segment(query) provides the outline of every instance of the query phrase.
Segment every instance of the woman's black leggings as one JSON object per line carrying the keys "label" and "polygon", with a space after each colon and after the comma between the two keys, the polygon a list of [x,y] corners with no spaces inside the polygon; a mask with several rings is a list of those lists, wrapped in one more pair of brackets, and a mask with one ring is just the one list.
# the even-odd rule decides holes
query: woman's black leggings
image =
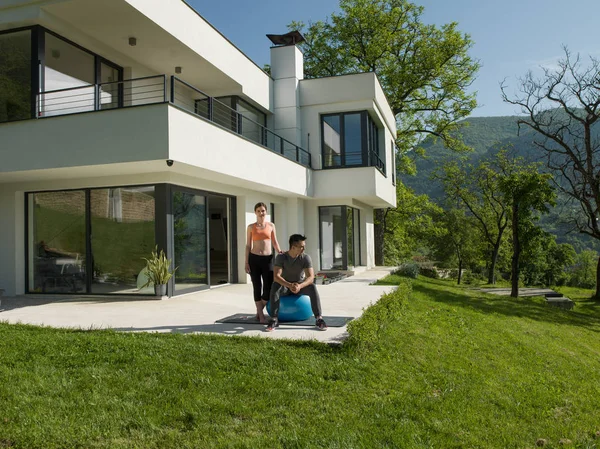
{"label": "woman's black leggings", "polygon": [[250,252],[248,260],[250,268],[250,274],[253,286],[253,293],[255,302],[263,300],[268,301],[272,284],[273,284],[273,255],[256,255]]}

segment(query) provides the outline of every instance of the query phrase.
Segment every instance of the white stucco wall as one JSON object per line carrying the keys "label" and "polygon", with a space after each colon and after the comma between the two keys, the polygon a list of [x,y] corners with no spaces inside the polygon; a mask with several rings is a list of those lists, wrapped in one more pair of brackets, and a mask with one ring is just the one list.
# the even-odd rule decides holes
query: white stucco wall
{"label": "white stucco wall", "polygon": [[237,135],[170,106],[169,115],[169,158],[174,160],[201,167],[220,175],[237,179],[239,183],[250,182],[263,185],[266,190],[303,196],[308,194],[309,169],[289,160]]}
{"label": "white stucco wall", "polygon": [[0,173],[57,168],[119,163],[135,161],[163,160],[168,158],[168,111],[167,106],[158,104],[136,108],[61,116],[44,119],[13,122],[0,125],[0,156],[5,162],[0,165]]}

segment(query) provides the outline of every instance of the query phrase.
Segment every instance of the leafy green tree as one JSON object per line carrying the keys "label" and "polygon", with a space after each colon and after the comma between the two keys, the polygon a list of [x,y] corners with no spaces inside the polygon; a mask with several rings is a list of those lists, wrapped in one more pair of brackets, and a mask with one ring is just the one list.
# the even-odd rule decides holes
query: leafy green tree
{"label": "leafy green tree", "polygon": [[441,179],[449,203],[455,204],[459,207],[464,207],[474,219],[481,234],[488,247],[489,254],[488,283],[495,284],[496,279],[495,275],[499,252],[505,231],[509,223],[510,211],[510,206],[500,191],[499,183],[500,173],[489,161],[482,161],[476,168],[472,165],[457,161],[452,161],[445,164],[436,176]]}
{"label": "leafy green tree", "polygon": [[481,246],[481,239],[477,238],[478,232],[477,226],[473,221],[473,217],[466,216],[463,209],[454,208],[443,212],[437,217],[437,222],[441,226],[441,230],[432,234],[429,243],[436,261],[448,266],[458,266],[458,271],[457,284],[461,284],[463,270],[466,266],[470,265],[479,260],[483,250]]}
{"label": "leafy green tree", "polygon": [[546,285],[564,285],[568,280],[567,269],[575,263],[577,255],[572,245],[567,243],[559,244],[556,243],[555,239],[552,239],[553,244],[548,245],[547,250],[547,280]]}
{"label": "leafy green tree", "polygon": [[385,222],[384,227],[386,231],[385,246],[386,255],[385,264],[396,265],[410,258],[420,247],[425,246],[427,240],[433,235],[441,234],[442,230],[433,218],[441,213],[441,209],[429,200],[426,195],[415,195],[413,191],[399,182],[396,189],[397,195],[397,207],[386,209],[384,215]]}
{"label": "leafy green tree", "polygon": [[538,232],[538,227],[533,223],[538,217],[537,213],[548,213],[548,205],[555,205],[555,192],[550,183],[551,175],[547,173],[540,173],[540,164],[534,163],[526,163],[523,158],[512,158],[507,151],[500,151],[495,158],[495,164],[499,170],[498,186],[504,197],[504,203],[510,206],[512,239],[511,284],[511,297],[518,297],[519,272],[519,261],[523,246],[522,240],[533,240],[529,236]]}
{"label": "leafy green tree", "polygon": [[[340,0],[340,12],[332,14],[329,22],[320,21],[306,25],[301,22],[292,22],[288,28],[300,30],[306,39],[301,45],[304,55],[304,71],[307,78],[339,75],[360,72],[376,72],[396,118],[398,129],[396,144],[399,150],[398,167],[409,171],[412,167],[406,155],[425,137],[431,135],[440,138],[451,148],[464,148],[462,141],[451,134],[459,127],[459,121],[469,115],[476,105],[475,93],[466,93],[479,67],[479,63],[467,54],[473,43],[469,35],[460,32],[455,21],[440,27],[424,24],[421,19],[423,8],[405,0]],[[381,227],[385,221],[382,210],[378,209],[375,216],[376,263],[383,264],[383,236],[389,234]]]}
{"label": "leafy green tree", "polygon": [[[513,95],[508,93],[508,86],[506,82],[501,85],[503,101],[520,107],[525,116],[518,121],[520,126],[534,131],[534,143],[546,159],[546,166],[553,171],[557,178],[557,188],[569,197],[577,212],[571,216],[571,221],[578,231],[600,241],[600,160],[598,156],[600,149],[600,140],[597,136],[597,132],[600,115],[600,60],[591,57],[588,67],[583,67],[579,56],[573,57],[565,47],[565,57],[559,61],[557,67],[544,69],[543,77],[536,78],[531,71],[518,81],[517,90]],[[600,301],[600,278],[597,278],[595,298]],[[600,270],[596,269],[596,275],[600,277]],[[600,268],[600,257],[596,264]]]}
{"label": "leafy green tree", "polygon": [[585,250],[577,255],[574,267],[572,267],[569,285],[584,288],[594,288],[596,285],[596,262],[598,258],[598,254],[594,251],[590,250]]}

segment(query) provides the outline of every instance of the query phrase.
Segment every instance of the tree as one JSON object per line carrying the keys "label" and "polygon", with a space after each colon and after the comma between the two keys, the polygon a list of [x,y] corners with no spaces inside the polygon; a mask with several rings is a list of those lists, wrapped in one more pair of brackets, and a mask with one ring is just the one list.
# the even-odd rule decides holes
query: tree
{"label": "tree", "polygon": [[[600,140],[597,135],[597,124],[600,117],[600,60],[591,57],[588,67],[583,67],[579,56],[573,57],[566,47],[564,49],[565,57],[558,62],[558,67],[543,69],[543,77],[537,78],[530,72],[518,80],[518,89],[513,95],[509,95],[506,81],[501,84],[502,95],[505,102],[518,106],[527,115],[518,121],[519,125],[530,128],[535,131],[534,142],[545,158],[547,167],[557,175],[556,187],[568,196],[577,211],[570,219],[578,231],[600,240],[600,224],[598,218],[600,211]],[[596,299],[600,301],[600,270],[596,269]],[[600,257],[596,264],[600,268]]]}
{"label": "tree", "polygon": [[537,230],[534,222],[537,218],[535,212],[548,213],[548,205],[554,205],[555,197],[554,189],[550,185],[551,175],[547,173],[539,173],[540,165],[536,163],[526,163],[523,158],[513,158],[505,151],[500,151],[495,158],[496,164],[499,169],[498,187],[504,196],[504,203],[510,205],[511,213],[512,244],[513,250],[511,265],[511,297],[518,297],[519,269],[519,259],[523,248],[522,239],[528,235],[534,236]]}
{"label": "tree", "polygon": [[[424,9],[406,0],[340,0],[340,13],[331,15],[331,22],[318,21],[307,26],[301,22],[292,22],[288,28],[300,30],[306,39],[301,45],[304,55],[304,71],[307,78],[339,75],[360,72],[376,72],[396,118],[398,129],[396,143],[399,153],[398,167],[410,167],[407,155],[424,137],[431,135],[441,138],[450,148],[464,148],[460,140],[450,134],[459,127],[458,122],[469,115],[476,105],[475,93],[468,94],[466,90],[471,84],[480,64],[467,54],[473,43],[469,36],[460,32],[455,22],[438,27],[422,23],[421,18]],[[376,229],[376,264],[383,264],[383,232]],[[384,224],[384,211],[377,209],[375,215],[376,227]]]}
{"label": "tree", "polygon": [[456,161],[451,161],[443,166],[441,174],[435,175],[441,178],[449,202],[465,208],[474,219],[480,232],[488,246],[490,265],[488,272],[488,284],[495,284],[495,275],[498,256],[505,231],[509,223],[509,205],[499,189],[499,171],[488,161],[483,161],[476,167]]}
{"label": "tree", "polygon": [[441,209],[429,200],[426,195],[415,195],[413,191],[399,182],[396,187],[398,208],[386,209],[384,214],[386,235],[385,241],[386,249],[386,264],[396,265],[406,260],[418,250],[420,246],[424,246],[426,241],[433,235],[438,235],[441,231],[434,218],[441,213]]}
{"label": "tree", "polygon": [[448,264],[457,264],[458,268],[457,284],[461,284],[463,270],[466,266],[479,259],[481,253],[480,240],[476,236],[478,233],[477,226],[473,221],[473,217],[466,216],[464,209],[452,208],[441,213],[437,219],[440,225],[443,226],[442,231],[434,234],[430,240],[430,245],[433,251],[436,261]]}

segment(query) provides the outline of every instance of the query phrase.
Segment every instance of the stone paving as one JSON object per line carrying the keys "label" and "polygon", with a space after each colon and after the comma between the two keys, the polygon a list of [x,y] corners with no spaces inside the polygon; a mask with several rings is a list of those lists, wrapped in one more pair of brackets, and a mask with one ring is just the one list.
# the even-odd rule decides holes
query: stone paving
{"label": "stone paving", "polygon": [[[290,339],[313,339],[332,344],[339,344],[347,336],[346,326],[338,328],[331,327],[325,332],[319,331],[314,327],[287,326],[283,323],[275,332],[269,333],[264,331],[265,326],[256,324],[228,324],[214,323],[219,319],[238,313],[251,313],[255,312],[251,284],[233,284],[216,287],[204,291],[162,300],[102,296],[96,297],[37,296],[33,295],[8,298],[3,296],[0,306],[0,321],[48,326],[57,328],[104,329],[110,328],[118,331],[178,333],[208,333]],[[324,315],[360,317],[363,309],[380,298],[382,294],[392,291],[396,287],[369,285],[390,273],[394,268],[377,267],[328,285],[318,285]]]}

